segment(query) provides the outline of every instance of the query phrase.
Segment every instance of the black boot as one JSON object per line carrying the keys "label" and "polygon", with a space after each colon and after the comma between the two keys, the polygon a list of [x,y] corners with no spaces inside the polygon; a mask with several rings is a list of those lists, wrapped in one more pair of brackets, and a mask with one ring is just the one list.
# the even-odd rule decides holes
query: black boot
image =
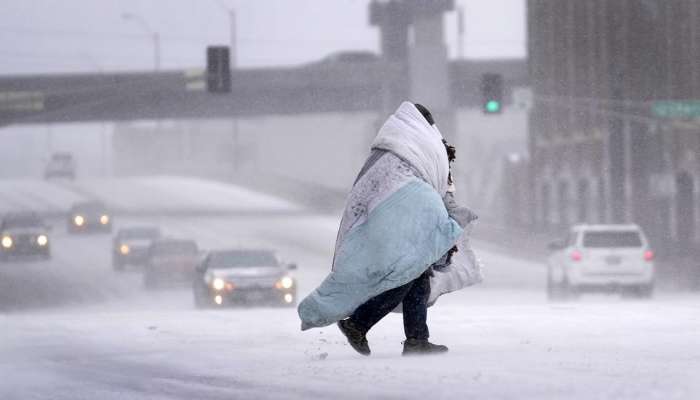
{"label": "black boot", "polygon": [[371,353],[366,336],[366,332],[349,319],[339,320],[337,324],[341,332],[345,335],[353,349],[362,355],[369,356]]}
{"label": "black boot", "polygon": [[405,339],[404,344],[402,355],[406,356],[409,355],[416,355],[431,354],[444,353],[448,351],[447,346],[442,345],[438,345],[431,343],[426,339]]}

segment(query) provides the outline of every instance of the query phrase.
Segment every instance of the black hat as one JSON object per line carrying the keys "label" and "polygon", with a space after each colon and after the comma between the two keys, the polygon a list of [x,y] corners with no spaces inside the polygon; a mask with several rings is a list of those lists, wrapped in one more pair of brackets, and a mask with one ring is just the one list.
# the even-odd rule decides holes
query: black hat
{"label": "black hat", "polygon": [[427,121],[430,125],[435,125],[435,122],[433,117],[430,111],[424,106],[418,103],[414,103],[415,106]]}

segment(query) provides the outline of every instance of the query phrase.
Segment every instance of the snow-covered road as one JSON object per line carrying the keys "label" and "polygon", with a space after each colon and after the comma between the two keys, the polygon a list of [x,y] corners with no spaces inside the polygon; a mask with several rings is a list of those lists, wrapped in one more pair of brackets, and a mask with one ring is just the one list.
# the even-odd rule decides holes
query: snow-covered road
{"label": "snow-covered road", "polygon": [[369,337],[374,353],[369,359],[355,354],[334,327],[301,334],[294,311],[285,309],[229,310],[198,312],[190,308],[188,293],[165,293],[142,300],[149,302],[134,307],[110,306],[6,316],[2,318],[3,331],[0,349],[1,399],[98,399],[339,398],[490,398],[521,399],[569,398],[584,399],[696,399],[700,390],[698,379],[700,338],[697,298],[666,298],[650,304],[598,301],[555,307],[544,304],[537,295],[477,291],[456,296],[431,311],[432,338],[451,347],[448,355],[423,358],[400,357],[401,321],[395,314],[381,323]]}
{"label": "snow-covered road", "polygon": [[[462,399],[700,399],[700,295],[661,293],[651,301],[624,300],[607,296],[589,296],[576,303],[548,304],[544,295],[544,268],[538,261],[517,259],[485,243],[475,244],[488,269],[486,284],[443,297],[429,313],[432,340],[451,346],[448,355],[414,358],[401,358],[402,323],[399,315],[390,315],[368,335],[374,355],[366,359],[352,351],[334,326],[301,333],[295,310],[282,308],[229,309],[200,311],[193,308],[191,293],[187,288],[144,292],[138,272],[113,273],[110,263],[111,237],[102,235],[68,236],[56,227],[53,242],[55,259],[47,263],[0,263],[0,298],[8,310],[0,313],[0,399],[297,399],[329,398]],[[117,225],[157,223],[170,235],[195,238],[204,249],[237,246],[273,246],[287,260],[297,262],[301,295],[308,293],[327,274],[337,227],[336,218],[300,213],[262,215],[258,212],[250,215],[116,219]]]}

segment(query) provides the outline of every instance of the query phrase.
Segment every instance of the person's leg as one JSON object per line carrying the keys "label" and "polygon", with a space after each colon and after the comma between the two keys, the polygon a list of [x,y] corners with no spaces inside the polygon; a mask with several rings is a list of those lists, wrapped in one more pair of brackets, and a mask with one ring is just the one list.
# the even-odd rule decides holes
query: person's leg
{"label": "person's leg", "polygon": [[369,300],[356,309],[354,313],[348,318],[337,322],[338,327],[348,340],[349,344],[359,353],[366,356],[370,355],[371,351],[366,336],[367,332],[380,320],[390,312],[400,303],[412,286],[413,282],[409,282],[408,284],[385,292]]}
{"label": "person's leg", "polygon": [[403,318],[406,337],[404,344],[403,355],[413,355],[443,353],[449,351],[446,346],[434,344],[428,341],[429,336],[429,332],[427,324],[427,308],[430,292],[430,272],[426,272],[413,282],[414,284],[403,300]]}
{"label": "person's leg", "polygon": [[366,332],[370,330],[374,325],[400,304],[413,285],[414,280],[404,285],[384,292],[372,298],[357,308],[349,319],[356,325],[361,328]]}
{"label": "person's leg", "polygon": [[427,340],[429,337],[429,330],[427,324],[427,311],[430,292],[430,273],[427,271],[414,281],[412,286],[403,299],[403,318],[405,335],[407,339]]}

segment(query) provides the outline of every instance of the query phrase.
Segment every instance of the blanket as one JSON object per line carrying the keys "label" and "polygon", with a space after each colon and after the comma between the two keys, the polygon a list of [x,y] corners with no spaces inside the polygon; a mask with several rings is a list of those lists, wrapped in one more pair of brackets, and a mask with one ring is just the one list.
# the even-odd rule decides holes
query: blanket
{"label": "blanket", "polygon": [[428,124],[412,103],[404,103],[384,124],[373,144],[373,149],[384,151],[359,177],[349,195],[339,230],[331,272],[317,289],[300,302],[298,311],[302,324],[302,330],[329,325],[350,315],[359,306],[374,296],[410,282],[419,276],[456,244],[459,250],[454,256],[450,265],[435,271],[431,279],[431,293],[429,303],[433,304],[441,295],[481,281],[480,266],[469,246],[469,236],[472,220],[451,216],[445,204],[449,167],[442,137],[437,127]]}

